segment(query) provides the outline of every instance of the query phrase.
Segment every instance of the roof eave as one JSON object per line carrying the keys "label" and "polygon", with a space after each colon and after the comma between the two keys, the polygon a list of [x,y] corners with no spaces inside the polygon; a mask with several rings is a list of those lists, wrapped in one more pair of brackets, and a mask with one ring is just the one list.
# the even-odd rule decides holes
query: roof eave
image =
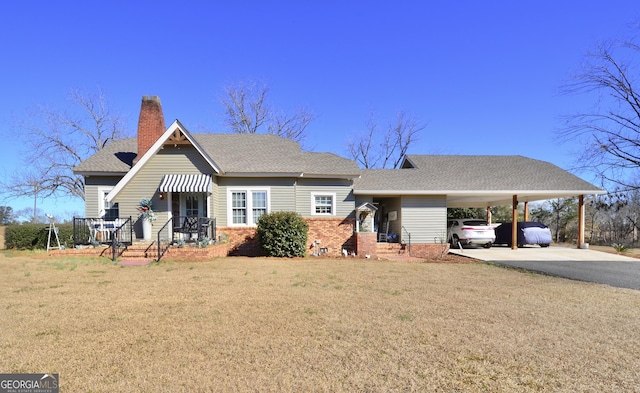
{"label": "roof eave", "polygon": [[86,177],[95,176],[122,176],[126,175],[127,171],[117,171],[119,172],[111,171],[73,171],[74,174],[79,175]]}
{"label": "roof eave", "polygon": [[387,190],[383,189],[375,190],[362,190],[354,189],[354,194],[357,195],[468,195],[472,194],[483,195],[502,195],[507,194],[516,195],[520,194],[527,195],[545,195],[549,194],[568,195],[588,195],[605,194],[608,192],[600,189],[594,190]]}
{"label": "roof eave", "polygon": [[308,174],[301,172],[226,172],[223,174],[219,174],[219,176],[224,177],[263,177],[292,178],[290,177],[299,178],[303,177],[308,178],[335,179],[343,179],[352,180],[359,177],[361,175],[345,174]]}

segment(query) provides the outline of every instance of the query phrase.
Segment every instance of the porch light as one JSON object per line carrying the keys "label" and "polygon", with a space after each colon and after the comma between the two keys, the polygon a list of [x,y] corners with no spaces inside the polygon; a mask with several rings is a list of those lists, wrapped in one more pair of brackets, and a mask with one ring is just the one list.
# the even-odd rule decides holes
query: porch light
{"label": "porch light", "polygon": [[159,193],[159,198],[160,200],[164,200],[164,193],[162,192]]}

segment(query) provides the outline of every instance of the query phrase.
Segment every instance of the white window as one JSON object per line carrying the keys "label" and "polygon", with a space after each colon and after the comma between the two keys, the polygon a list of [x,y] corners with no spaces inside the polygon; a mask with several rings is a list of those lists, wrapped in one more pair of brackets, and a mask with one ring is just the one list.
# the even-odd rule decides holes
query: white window
{"label": "white window", "polygon": [[260,217],[264,214],[268,213],[270,209],[269,193],[269,189],[228,189],[228,225],[256,225]]}
{"label": "white window", "polygon": [[311,197],[312,215],[335,215],[335,206],[336,194],[322,194],[318,193],[316,194],[312,194]]}
{"label": "white window", "polygon": [[106,197],[113,187],[105,188],[107,187],[99,187],[98,192],[98,217],[108,219],[114,219],[119,217],[119,210],[118,203],[110,202],[106,201]]}
{"label": "white window", "polygon": [[185,213],[187,217],[199,216],[201,211],[200,206],[200,195],[194,194],[186,194],[185,197]]}

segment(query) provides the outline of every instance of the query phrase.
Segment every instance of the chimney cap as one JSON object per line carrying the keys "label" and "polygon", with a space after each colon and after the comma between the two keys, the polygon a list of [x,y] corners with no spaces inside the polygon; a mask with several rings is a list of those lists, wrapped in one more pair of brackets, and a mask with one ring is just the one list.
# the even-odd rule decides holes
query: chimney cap
{"label": "chimney cap", "polygon": [[143,96],[142,101],[151,101],[155,102],[160,103],[160,97],[158,96]]}

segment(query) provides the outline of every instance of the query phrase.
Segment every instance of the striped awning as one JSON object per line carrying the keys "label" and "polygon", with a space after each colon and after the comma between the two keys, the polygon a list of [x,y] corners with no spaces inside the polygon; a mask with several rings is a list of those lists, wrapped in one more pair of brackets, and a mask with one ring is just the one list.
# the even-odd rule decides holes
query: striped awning
{"label": "striped awning", "polygon": [[158,190],[161,192],[204,192],[211,193],[211,176],[206,174],[165,174],[163,177]]}

